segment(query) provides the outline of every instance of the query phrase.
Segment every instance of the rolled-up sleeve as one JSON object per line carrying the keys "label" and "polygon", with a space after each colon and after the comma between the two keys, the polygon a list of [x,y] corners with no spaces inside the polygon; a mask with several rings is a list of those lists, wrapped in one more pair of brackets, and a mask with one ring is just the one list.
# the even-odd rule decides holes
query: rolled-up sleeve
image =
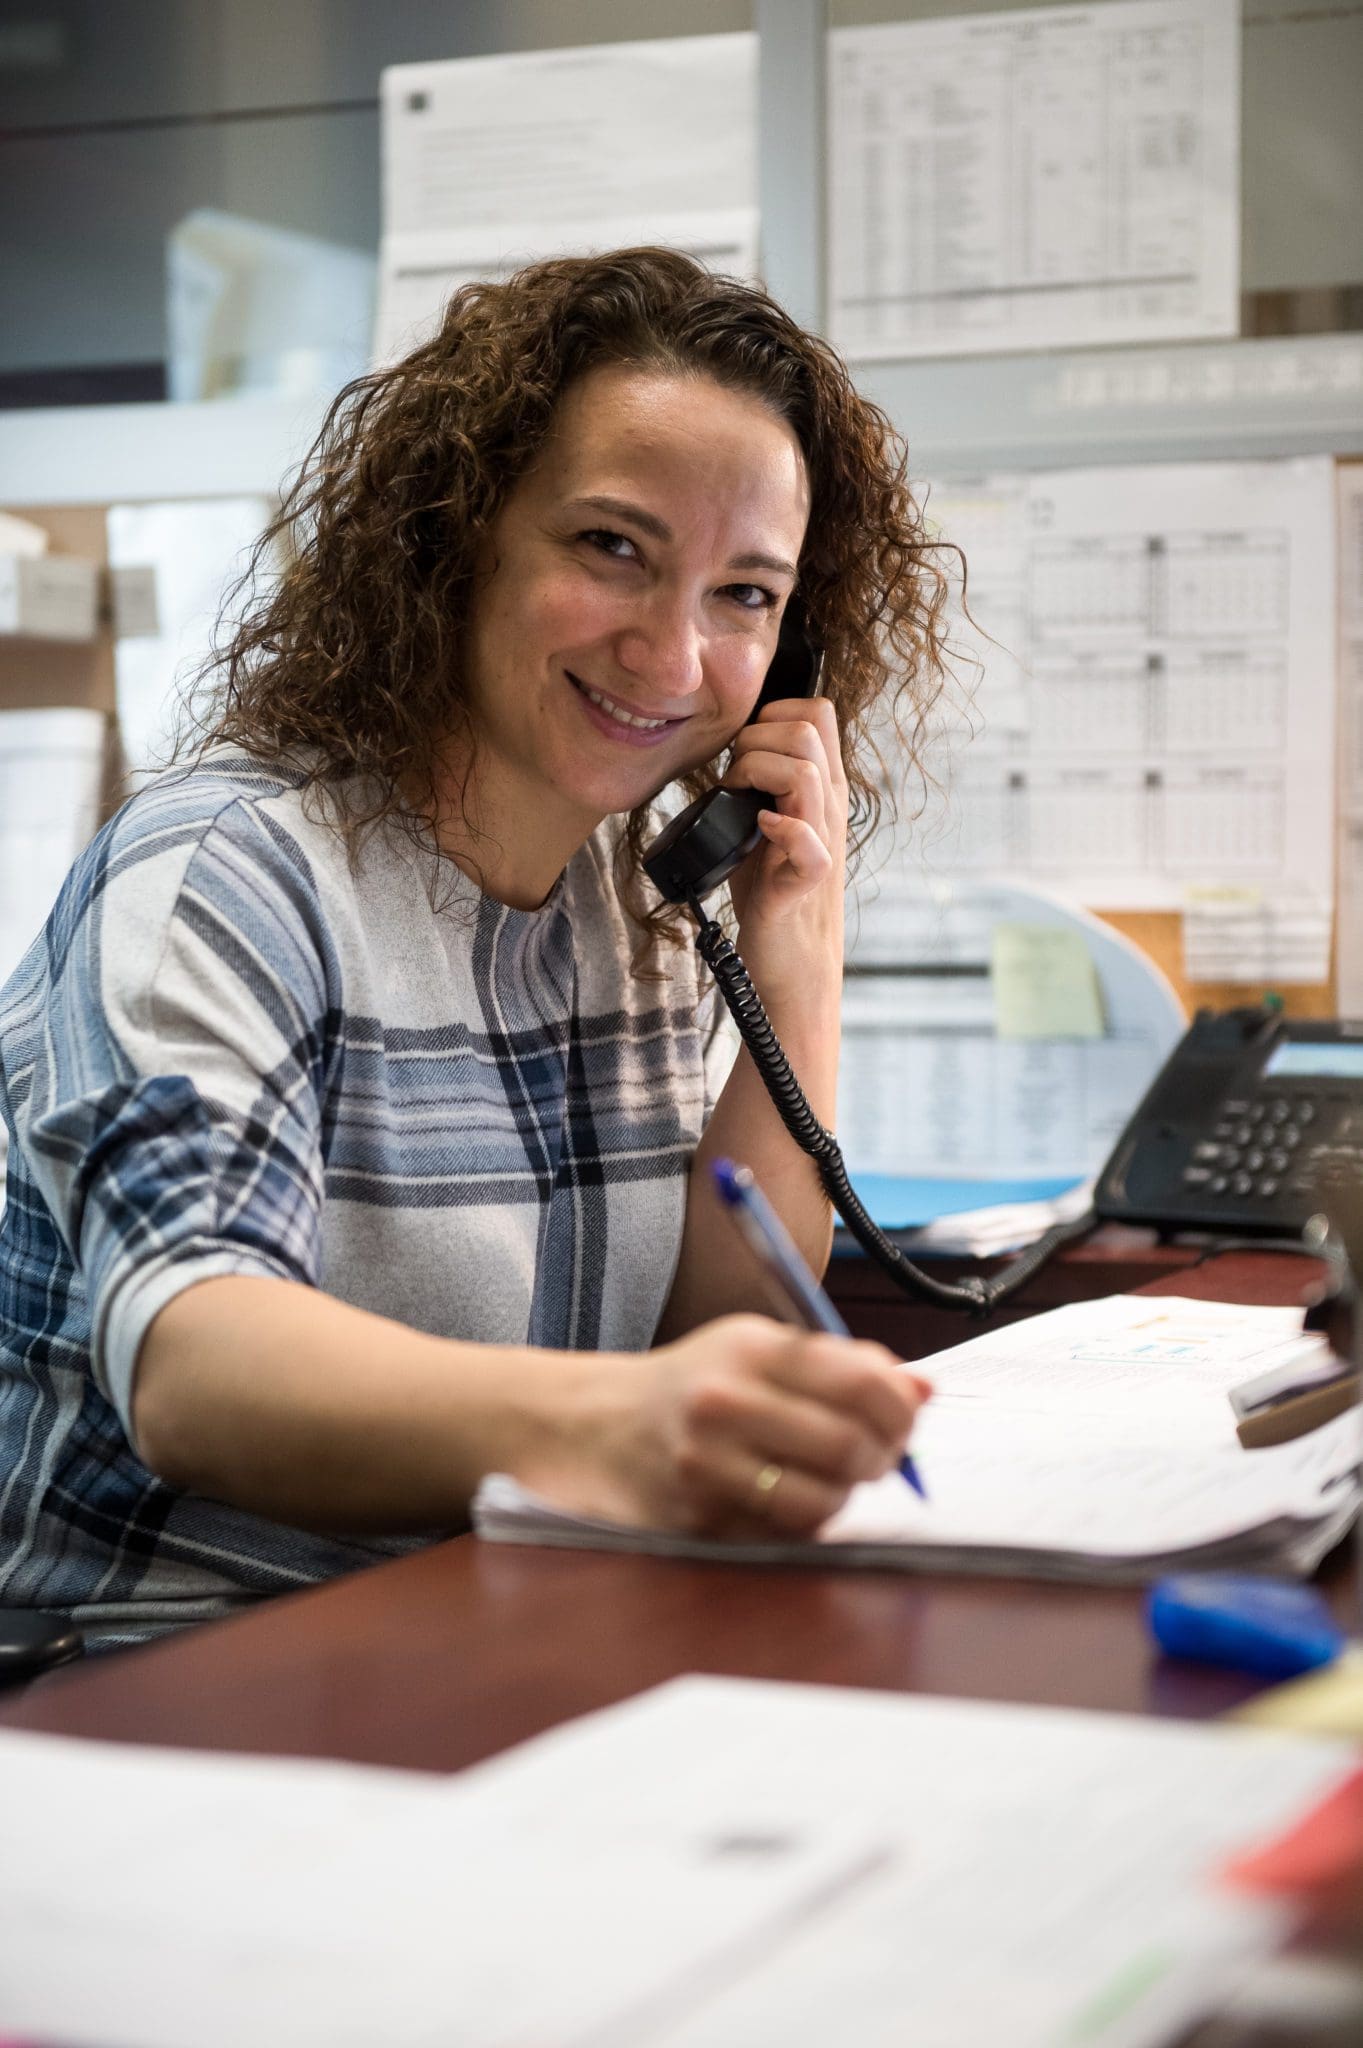
{"label": "rolled-up sleeve", "polygon": [[100,874],[72,877],[78,895],[49,926],[48,998],[15,1120],[28,1166],[76,1265],[89,1305],[92,1371],[130,1436],[135,1361],[150,1322],[178,1292],[211,1276],[255,1273],[316,1285],[320,1269],[326,1099],[338,1053],[328,1022],[340,1014],[339,972],[312,873],[301,847],[254,806],[239,803],[177,831],[108,840]]}

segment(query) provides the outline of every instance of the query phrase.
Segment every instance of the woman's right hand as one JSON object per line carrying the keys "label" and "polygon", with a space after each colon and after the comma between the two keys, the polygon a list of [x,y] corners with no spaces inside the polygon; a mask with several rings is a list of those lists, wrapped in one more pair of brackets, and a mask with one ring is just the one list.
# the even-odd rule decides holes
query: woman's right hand
{"label": "woman's right hand", "polygon": [[564,1508],[627,1523],[726,1538],[808,1535],[836,1513],[855,1483],[880,1477],[896,1466],[928,1388],[876,1343],[798,1331],[755,1314],[718,1319],[641,1357],[602,1356],[600,1376],[590,1374],[585,1427],[573,1431],[559,1453],[518,1473],[525,1483]]}

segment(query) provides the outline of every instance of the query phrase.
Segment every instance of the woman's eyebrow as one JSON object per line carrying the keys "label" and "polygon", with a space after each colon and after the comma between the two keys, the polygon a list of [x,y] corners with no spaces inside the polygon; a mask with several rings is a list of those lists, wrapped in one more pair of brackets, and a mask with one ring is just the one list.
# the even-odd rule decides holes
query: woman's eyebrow
{"label": "woman's eyebrow", "polygon": [[[592,511],[632,524],[645,534],[664,543],[670,543],[674,537],[672,529],[660,518],[629,501],[608,496],[595,494],[571,500],[568,510]],[[797,575],[797,567],[786,559],[758,552],[747,552],[731,558],[728,566],[733,569],[760,569],[788,577],[793,581]]]}

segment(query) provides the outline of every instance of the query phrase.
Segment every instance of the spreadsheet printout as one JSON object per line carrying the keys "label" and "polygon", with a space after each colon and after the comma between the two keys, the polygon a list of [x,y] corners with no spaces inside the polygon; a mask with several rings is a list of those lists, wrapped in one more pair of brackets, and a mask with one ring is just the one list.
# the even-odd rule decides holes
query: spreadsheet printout
{"label": "spreadsheet printout", "polygon": [[829,307],[833,337],[846,354],[862,359],[1228,335],[1238,331],[1240,9],[1236,0],[1108,0],[1108,4],[1043,8],[835,30],[829,40]]}
{"label": "spreadsheet printout", "polygon": [[1240,964],[1252,938],[1267,970],[1282,978],[1323,979],[1333,906],[1335,733],[1335,529],[1333,465],[1327,457],[1260,462],[1145,465],[1007,476],[930,491],[928,518],[966,553],[971,623],[960,617],[955,639],[974,672],[969,709],[941,730],[942,769],[951,791],[944,826],[924,840],[922,862],[944,872],[1005,873],[1056,888],[1103,909],[1182,910],[1205,923],[1201,964],[1208,968],[1229,912]]}

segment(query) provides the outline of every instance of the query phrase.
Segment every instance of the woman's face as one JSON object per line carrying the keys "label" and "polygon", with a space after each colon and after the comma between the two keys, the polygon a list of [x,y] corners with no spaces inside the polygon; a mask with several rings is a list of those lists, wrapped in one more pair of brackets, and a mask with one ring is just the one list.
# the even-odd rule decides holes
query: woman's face
{"label": "woman's face", "polygon": [[810,504],[805,464],[792,430],[761,401],[701,378],[613,366],[591,372],[566,393],[537,466],[513,490],[491,530],[466,641],[466,693],[477,741],[473,791],[480,822],[521,827],[568,854],[609,813],[630,811],[684,771],[715,757],[750,714],[775,646],[781,609],[793,586]]}

